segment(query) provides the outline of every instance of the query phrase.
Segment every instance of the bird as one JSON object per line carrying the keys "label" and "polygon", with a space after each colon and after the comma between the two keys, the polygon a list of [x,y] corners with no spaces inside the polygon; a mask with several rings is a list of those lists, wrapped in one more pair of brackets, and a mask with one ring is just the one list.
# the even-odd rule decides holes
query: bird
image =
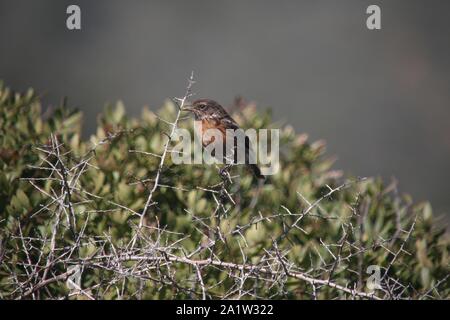
{"label": "bird", "polygon": [[[186,111],[193,113],[195,122],[197,122],[195,126],[196,130],[201,130],[201,132],[196,132],[201,139],[204,148],[214,141],[214,137],[209,138],[205,135],[205,131],[209,129],[216,129],[221,132],[223,139],[224,152],[223,153],[224,156],[230,156],[226,149],[227,144],[226,141],[227,137],[226,132],[227,129],[236,130],[240,129],[239,125],[235,121],[219,103],[211,99],[198,99],[183,108]],[[250,163],[249,159],[254,153],[251,146],[249,137],[245,135],[245,164],[252,172],[256,178],[263,180],[265,177],[261,172],[260,168],[255,163]],[[237,164],[237,138],[235,138],[233,145],[233,153],[234,155],[232,163]],[[222,161],[225,159],[218,159]]]}

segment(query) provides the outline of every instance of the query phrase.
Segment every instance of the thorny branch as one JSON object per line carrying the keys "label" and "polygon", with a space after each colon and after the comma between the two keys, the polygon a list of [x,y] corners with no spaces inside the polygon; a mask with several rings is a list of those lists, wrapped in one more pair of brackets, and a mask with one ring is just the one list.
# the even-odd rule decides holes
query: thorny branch
{"label": "thorny branch", "polygon": [[182,98],[175,98],[175,101],[178,103],[179,107],[174,121],[169,123],[171,130],[167,140],[164,146],[163,154],[160,156],[160,162],[155,177],[153,186],[149,194],[140,218],[139,225],[141,229],[144,223],[144,219],[149,209],[152,204],[153,195],[159,186],[159,181],[161,176],[161,172],[167,155],[170,144],[175,134],[182,110],[188,98],[192,96],[191,88],[195,82],[193,73],[192,71],[185,94]]}

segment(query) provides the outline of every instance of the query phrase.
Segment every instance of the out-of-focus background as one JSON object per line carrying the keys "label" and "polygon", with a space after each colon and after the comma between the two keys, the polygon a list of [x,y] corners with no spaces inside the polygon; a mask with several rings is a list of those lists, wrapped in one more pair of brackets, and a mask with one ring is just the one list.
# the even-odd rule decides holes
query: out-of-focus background
{"label": "out-of-focus background", "polygon": [[[198,83],[194,87],[198,97],[214,98],[224,105],[230,105],[237,94],[257,103],[260,108],[273,107],[274,118],[292,124],[298,132],[307,132],[312,139],[326,139],[329,153],[339,156],[335,167],[360,176],[380,175],[387,179],[395,176],[400,182],[400,191],[410,193],[418,200],[430,199],[437,214],[450,213],[450,124],[450,1],[428,0],[367,1],[363,0],[253,1],[135,1],[101,0],[92,1],[0,0],[0,79],[15,90],[24,90],[30,87],[45,93],[44,100],[48,105],[58,105],[64,96],[68,97],[69,105],[76,106],[85,112],[85,131],[91,133],[95,125],[96,116],[108,102],[124,101],[129,114],[138,115],[145,104],[156,110],[166,98],[183,94],[187,76],[194,69]],[[382,12],[382,31],[369,31],[366,27],[366,8],[371,4],[380,5]],[[82,31],[66,30],[66,9],[71,3],[81,6]]]}

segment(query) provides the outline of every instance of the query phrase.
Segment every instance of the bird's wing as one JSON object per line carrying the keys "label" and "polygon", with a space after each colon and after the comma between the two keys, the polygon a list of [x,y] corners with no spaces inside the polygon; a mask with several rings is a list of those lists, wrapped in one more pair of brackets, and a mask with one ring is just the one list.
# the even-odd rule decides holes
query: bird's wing
{"label": "bird's wing", "polygon": [[239,127],[238,125],[232,117],[227,114],[221,117],[221,121],[224,123],[228,130],[229,129],[239,129]]}

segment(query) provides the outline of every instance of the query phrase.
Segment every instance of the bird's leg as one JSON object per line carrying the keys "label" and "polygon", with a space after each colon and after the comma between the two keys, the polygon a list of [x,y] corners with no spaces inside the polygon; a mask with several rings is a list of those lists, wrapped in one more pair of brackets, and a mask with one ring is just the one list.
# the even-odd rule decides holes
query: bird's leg
{"label": "bird's leg", "polygon": [[233,183],[229,170],[231,167],[231,165],[228,165],[221,169],[219,173],[223,181],[223,183],[225,187]]}
{"label": "bird's leg", "polygon": [[229,170],[232,166],[232,164],[227,164],[219,170],[219,175],[223,178],[221,179],[226,180],[230,182],[231,182],[231,178],[229,172]]}

